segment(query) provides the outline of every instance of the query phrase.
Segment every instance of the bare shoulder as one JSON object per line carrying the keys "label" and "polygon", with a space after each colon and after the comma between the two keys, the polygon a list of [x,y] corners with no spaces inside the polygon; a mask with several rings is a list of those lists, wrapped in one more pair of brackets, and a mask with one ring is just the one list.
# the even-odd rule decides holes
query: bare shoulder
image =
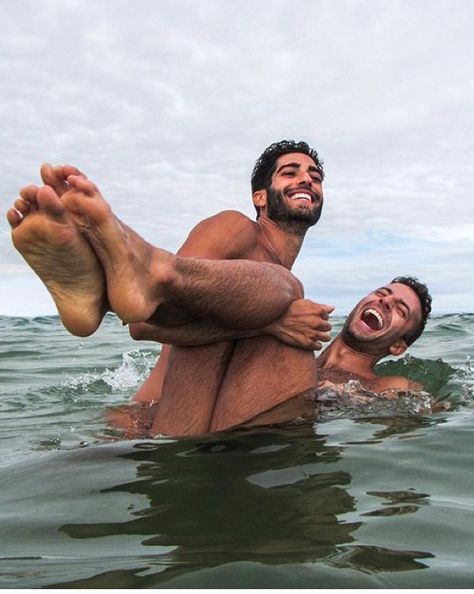
{"label": "bare shoulder", "polygon": [[418,392],[423,391],[424,387],[421,383],[415,382],[405,377],[401,376],[386,376],[381,378],[377,381],[376,388],[376,392],[381,392],[387,390],[409,391]]}
{"label": "bare shoulder", "polygon": [[185,256],[194,256],[208,258],[223,259],[244,258],[249,251],[253,249],[258,239],[258,225],[247,216],[237,211],[227,210],[207,218],[200,222],[193,228],[178,254]]}
{"label": "bare shoulder", "polygon": [[238,211],[232,210],[225,210],[205,219],[198,224],[195,229],[202,227],[218,226],[229,230],[244,231],[248,230],[249,231],[257,232],[258,226],[256,222],[251,220],[249,217]]}

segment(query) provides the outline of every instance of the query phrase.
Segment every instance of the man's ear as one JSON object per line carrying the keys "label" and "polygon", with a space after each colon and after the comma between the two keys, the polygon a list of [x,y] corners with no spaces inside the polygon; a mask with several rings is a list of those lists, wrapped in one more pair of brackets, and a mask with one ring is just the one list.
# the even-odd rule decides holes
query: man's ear
{"label": "man's ear", "polygon": [[404,339],[400,338],[393,344],[389,347],[389,353],[394,356],[398,356],[397,357],[401,355],[407,350],[408,346]]}
{"label": "man's ear", "polygon": [[253,201],[253,204],[260,209],[264,208],[266,206],[267,200],[267,193],[265,189],[261,189],[263,190],[257,190],[257,191],[253,193],[252,197]]}

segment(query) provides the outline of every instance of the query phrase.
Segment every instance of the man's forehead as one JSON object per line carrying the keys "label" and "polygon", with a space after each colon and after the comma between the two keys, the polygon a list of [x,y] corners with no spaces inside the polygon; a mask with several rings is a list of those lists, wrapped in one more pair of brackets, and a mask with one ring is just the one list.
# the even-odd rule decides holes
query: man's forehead
{"label": "man's forehead", "polygon": [[287,164],[296,163],[300,165],[307,165],[312,166],[316,168],[316,165],[314,159],[308,155],[304,153],[293,152],[295,153],[287,153],[281,156],[277,160],[277,168]]}
{"label": "man's forehead", "polygon": [[403,301],[410,309],[412,317],[417,317],[421,319],[422,311],[420,300],[415,290],[403,283],[389,283],[380,289],[386,289],[392,293],[396,299]]}

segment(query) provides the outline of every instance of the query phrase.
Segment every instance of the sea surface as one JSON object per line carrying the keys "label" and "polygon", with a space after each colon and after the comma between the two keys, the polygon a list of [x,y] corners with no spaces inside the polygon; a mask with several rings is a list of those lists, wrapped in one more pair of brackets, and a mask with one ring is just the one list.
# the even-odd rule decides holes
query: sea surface
{"label": "sea surface", "polygon": [[425,383],[434,402],[448,403],[450,410],[423,414],[407,405],[361,409],[345,406],[327,412],[319,421],[302,425],[230,431],[197,438],[124,441],[106,423],[104,411],[128,401],[150,371],[160,351],[160,345],[133,342],[116,317],[109,315],[95,336],[82,340],[68,335],[56,317],[26,318],[0,317],[0,587],[109,588],[175,587],[338,588],[468,588],[474,586],[474,382],[471,360],[474,350],[474,314],[451,314],[430,319],[426,332],[401,361],[383,364],[380,373],[406,374]]}

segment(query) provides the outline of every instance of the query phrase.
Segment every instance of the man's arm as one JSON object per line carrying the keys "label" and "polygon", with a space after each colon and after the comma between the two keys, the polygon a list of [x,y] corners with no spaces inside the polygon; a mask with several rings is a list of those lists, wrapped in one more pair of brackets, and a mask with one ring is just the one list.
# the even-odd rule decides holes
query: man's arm
{"label": "man's arm", "polygon": [[[215,259],[243,256],[246,249],[254,248],[257,240],[257,234],[255,224],[242,214],[235,211],[225,211],[202,221],[193,229],[178,252],[179,256]],[[129,330],[132,335],[140,336],[141,340],[156,340],[154,324],[158,322],[162,325],[172,326],[181,325],[196,319],[180,308],[169,306],[159,308],[152,317],[151,324],[141,323],[133,323],[129,325]],[[158,359],[157,363],[149,376],[134,397],[134,401],[151,402],[160,399],[163,384],[168,364],[170,346],[165,344]]]}
{"label": "man's arm", "polygon": [[271,335],[292,346],[310,350],[320,350],[322,346],[320,341],[329,341],[331,325],[328,320],[332,307],[318,304],[306,299],[299,299],[293,301],[285,314],[268,325],[256,330],[240,330],[228,329],[211,320],[200,319],[179,326],[167,327],[144,323],[134,324],[130,331],[130,335],[136,340],[150,340],[166,344],[172,344],[180,346],[195,346],[230,340],[266,335]]}
{"label": "man's arm", "polygon": [[[226,260],[244,258],[247,251],[254,248],[257,240],[257,231],[255,225],[248,217],[236,211],[223,211],[200,222],[193,228],[176,255],[191,258],[204,258],[210,260]],[[165,303],[159,307],[147,321],[150,326],[150,340],[155,340],[153,330],[151,326],[156,325],[173,327],[185,324],[199,318],[185,309],[169,303]],[[141,323],[140,335],[145,331],[145,326]],[[131,234],[135,232],[124,225]],[[132,332],[135,324],[129,324]]]}

